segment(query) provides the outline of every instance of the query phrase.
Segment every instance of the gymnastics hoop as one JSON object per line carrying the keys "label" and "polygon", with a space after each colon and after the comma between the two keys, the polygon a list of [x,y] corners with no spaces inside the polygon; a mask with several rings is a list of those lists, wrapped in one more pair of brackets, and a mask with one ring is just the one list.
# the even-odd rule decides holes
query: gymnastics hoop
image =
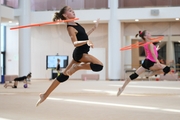
{"label": "gymnastics hoop", "polygon": [[160,37],[154,38],[150,38],[151,42],[145,42],[147,43],[141,42],[137,42],[128,46],[126,46],[120,49],[122,51],[131,49],[136,48],[138,48],[142,46],[156,42],[162,41],[161,40],[165,37],[161,36]]}
{"label": "gymnastics hoop", "polygon": [[12,30],[24,28],[32,27],[39,26],[48,25],[60,23],[64,22],[68,22],[76,20],[79,20],[79,18],[73,18],[75,19],[61,20],[57,21],[53,22],[55,21],[51,22],[47,22],[34,24],[27,25],[15,27],[10,28],[10,30]]}

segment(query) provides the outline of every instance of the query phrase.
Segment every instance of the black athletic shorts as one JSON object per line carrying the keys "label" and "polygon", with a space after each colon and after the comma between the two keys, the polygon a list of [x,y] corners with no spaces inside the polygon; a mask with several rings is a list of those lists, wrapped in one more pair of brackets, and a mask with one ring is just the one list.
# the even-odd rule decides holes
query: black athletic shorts
{"label": "black athletic shorts", "polygon": [[142,65],[143,68],[144,66],[144,68],[149,70],[149,68],[153,66],[156,62],[154,62],[148,59],[145,59]]}
{"label": "black athletic shorts", "polygon": [[84,53],[88,54],[89,50],[89,45],[88,47],[84,46],[86,47],[82,46],[80,47],[76,47],[73,52],[73,59],[77,62],[81,62],[79,60],[82,58]]}
{"label": "black athletic shorts", "polygon": [[73,53],[73,59],[77,62],[81,62],[79,60],[81,59],[84,53],[83,52],[79,52],[75,50]]}

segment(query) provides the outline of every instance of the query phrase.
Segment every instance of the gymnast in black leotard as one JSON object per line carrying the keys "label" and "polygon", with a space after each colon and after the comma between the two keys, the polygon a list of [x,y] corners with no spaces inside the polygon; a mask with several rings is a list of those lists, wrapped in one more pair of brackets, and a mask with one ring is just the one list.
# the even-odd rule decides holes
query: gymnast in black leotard
{"label": "gymnast in black leotard", "polygon": [[[64,71],[65,72],[61,73],[51,85],[45,93],[40,94],[40,98],[36,104],[36,106],[37,106],[44,101],[57,86],[61,83],[65,81],[69,78],[69,76],[76,72],[78,70],[84,69],[85,70],[91,70],[97,72],[102,70],[103,69],[103,65],[101,61],[100,61],[96,58],[88,53],[90,49],[90,47],[93,48],[93,44],[92,41],[89,40],[88,36],[98,27],[99,19],[98,19],[95,25],[91,30],[86,33],[84,28],[79,24],[73,21],[67,23],[67,29],[72,42],[75,48],[73,52],[73,59]],[[53,21],[64,20],[73,19],[75,18],[75,14],[73,10],[68,6],[64,6],[60,11],[61,12],[56,12],[54,17],[53,20]]]}
{"label": "gymnast in black leotard", "polygon": [[7,88],[8,87],[17,88],[18,82],[23,81],[24,81],[25,84],[28,84],[28,80],[30,83],[31,73],[32,75],[31,71],[27,76],[23,76],[15,78],[14,81],[14,85],[12,85],[5,83],[4,87]]}

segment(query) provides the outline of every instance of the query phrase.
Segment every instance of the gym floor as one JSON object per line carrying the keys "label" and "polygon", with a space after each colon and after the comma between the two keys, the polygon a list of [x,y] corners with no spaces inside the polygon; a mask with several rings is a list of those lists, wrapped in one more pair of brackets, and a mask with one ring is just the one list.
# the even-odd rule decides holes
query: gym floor
{"label": "gym floor", "polygon": [[85,81],[75,80],[70,80],[58,86],[49,97],[49,98],[37,107],[34,106],[39,98],[39,93],[44,92],[48,88],[52,81],[46,80],[32,80],[32,84],[27,87],[29,88],[23,88],[23,83],[19,83],[18,87],[17,89],[7,88],[3,88],[4,84],[0,84],[0,120],[180,120],[180,81],[132,81],[127,87],[121,96],[117,97],[116,94],[119,86],[123,85],[123,81],[97,81],[89,80]]}

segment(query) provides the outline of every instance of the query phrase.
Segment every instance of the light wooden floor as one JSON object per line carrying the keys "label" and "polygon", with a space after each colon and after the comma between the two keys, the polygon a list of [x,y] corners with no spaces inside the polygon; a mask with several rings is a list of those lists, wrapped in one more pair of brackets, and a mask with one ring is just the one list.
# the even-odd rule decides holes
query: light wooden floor
{"label": "light wooden floor", "polygon": [[47,100],[38,107],[35,107],[35,103],[39,98],[38,94],[44,91],[48,88],[52,81],[44,80],[40,80],[38,81],[34,80],[30,86],[26,89],[22,88],[23,84],[21,82],[17,89],[8,88],[4,89],[3,84],[0,84],[0,120],[180,120],[180,81],[132,81],[125,90],[121,96],[116,97],[118,86],[122,85],[123,81],[76,81],[70,80],[62,84],[51,94]]}

